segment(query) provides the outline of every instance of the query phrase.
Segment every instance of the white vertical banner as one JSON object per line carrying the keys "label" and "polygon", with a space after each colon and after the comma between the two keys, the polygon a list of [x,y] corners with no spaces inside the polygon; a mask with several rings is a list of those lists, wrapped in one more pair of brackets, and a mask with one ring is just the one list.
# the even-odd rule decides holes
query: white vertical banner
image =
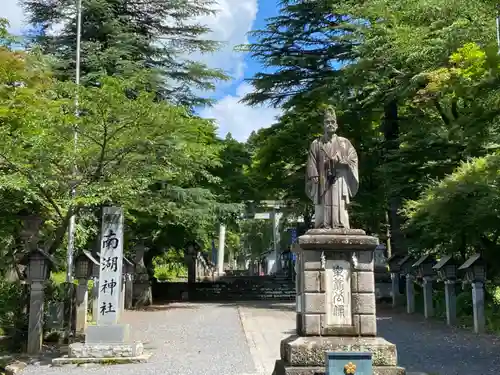
{"label": "white vertical banner", "polygon": [[104,207],[103,211],[101,235],[100,265],[99,280],[98,309],[97,325],[110,325],[117,324],[121,309],[122,277],[123,253],[123,225],[124,221],[123,214],[123,210],[119,207]]}

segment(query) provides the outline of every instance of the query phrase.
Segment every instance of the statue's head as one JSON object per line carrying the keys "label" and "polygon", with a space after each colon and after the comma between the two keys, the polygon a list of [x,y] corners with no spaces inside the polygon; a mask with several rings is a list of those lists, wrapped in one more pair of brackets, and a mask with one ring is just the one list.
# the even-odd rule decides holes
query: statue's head
{"label": "statue's head", "polygon": [[325,109],[324,118],[324,130],[326,135],[331,135],[335,134],[338,128],[338,126],[335,111],[333,107],[330,106]]}

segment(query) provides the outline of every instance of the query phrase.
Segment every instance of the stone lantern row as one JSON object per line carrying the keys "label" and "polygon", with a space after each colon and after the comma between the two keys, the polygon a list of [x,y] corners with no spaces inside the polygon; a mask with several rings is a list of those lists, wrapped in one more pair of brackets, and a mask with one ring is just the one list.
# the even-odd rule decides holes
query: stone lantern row
{"label": "stone lantern row", "polygon": [[456,325],[456,284],[470,284],[472,289],[474,331],[477,333],[484,332],[485,328],[484,301],[484,286],[486,279],[486,263],[480,254],[475,254],[470,257],[462,264],[449,254],[437,260],[430,254],[424,255],[417,259],[410,255],[395,254],[388,259],[392,282],[392,306],[396,307],[401,299],[399,284],[400,275],[406,278],[406,309],[408,314],[415,313],[415,297],[414,282],[422,284],[424,301],[424,314],[426,318],[434,316],[433,295],[433,282],[443,282],[445,286],[446,317],[448,325]]}

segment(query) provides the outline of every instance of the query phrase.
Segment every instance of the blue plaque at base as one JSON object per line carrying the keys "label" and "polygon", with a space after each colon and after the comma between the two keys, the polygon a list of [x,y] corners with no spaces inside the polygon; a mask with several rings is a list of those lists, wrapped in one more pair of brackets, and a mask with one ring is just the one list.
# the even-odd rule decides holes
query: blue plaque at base
{"label": "blue plaque at base", "polygon": [[368,352],[326,352],[326,358],[325,375],[373,375],[372,362],[372,353]]}

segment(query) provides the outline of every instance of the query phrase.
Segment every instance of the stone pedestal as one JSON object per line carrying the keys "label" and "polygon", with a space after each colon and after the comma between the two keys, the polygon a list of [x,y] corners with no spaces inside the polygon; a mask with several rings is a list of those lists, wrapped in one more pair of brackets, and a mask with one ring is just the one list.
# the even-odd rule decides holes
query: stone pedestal
{"label": "stone pedestal", "polygon": [[424,277],[423,280],[423,285],[424,307],[424,314],[425,318],[429,318],[434,316],[433,295],[432,278],[428,277]]}
{"label": "stone pedestal", "polygon": [[479,282],[473,282],[472,285],[473,314],[474,325],[474,329],[475,333],[483,333],[485,330],[484,294],[484,287],[483,283]]}
{"label": "stone pedestal", "polygon": [[273,375],[316,375],[325,373],[325,352],[330,351],[372,352],[373,375],[406,375],[405,369],[397,366],[397,353],[396,346],[382,338],[374,337],[303,337],[294,335],[282,340],[280,349],[281,360],[276,361]]}
{"label": "stone pedestal", "polygon": [[445,292],[446,312],[447,324],[451,326],[456,324],[456,282],[448,279],[445,283]]}
{"label": "stone pedestal", "polygon": [[131,274],[127,274],[125,280],[125,309],[129,310],[132,309],[133,303],[133,277]]}
{"label": "stone pedestal", "polygon": [[396,307],[398,304],[400,300],[401,296],[399,286],[399,282],[400,280],[399,275],[400,274],[392,272],[394,273],[391,273],[391,291],[392,303],[392,307]]}
{"label": "stone pedestal", "polygon": [[87,319],[88,297],[88,279],[78,279],[78,285],[76,289],[76,333],[79,335],[83,335],[87,327]]}
{"label": "stone pedestal", "polygon": [[406,297],[407,303],[406,301],[407,307],[406,305],[407,313],[412,315],[415,311],[415,298],[414,281],[415,277],[411,274],[407,274],[406,277]]}
{"label": "stone pedestal", "polygon": [[27,352],[28,354],[33,355],[37,354],[41,351],[43,335],[44,299],[44,286],[43,282],[36,281],[31,283],[30,294],[29,317]]}
{"label": "stone pedestal", "polygon": [[360,352],[373,352],[374,375],[405,375],[405,370],[397,366],[396,346],[377,336],[374,270],[374,251],[379,239],[367,235],[361,230],[336,229],[332,230],[312,229],[299,238],[300,249],[296,249],[297,253],[297,334],[281,341],[281,359],[276,362],[274,375],[292,374],[297,375],[325,373],[325,351]]}

